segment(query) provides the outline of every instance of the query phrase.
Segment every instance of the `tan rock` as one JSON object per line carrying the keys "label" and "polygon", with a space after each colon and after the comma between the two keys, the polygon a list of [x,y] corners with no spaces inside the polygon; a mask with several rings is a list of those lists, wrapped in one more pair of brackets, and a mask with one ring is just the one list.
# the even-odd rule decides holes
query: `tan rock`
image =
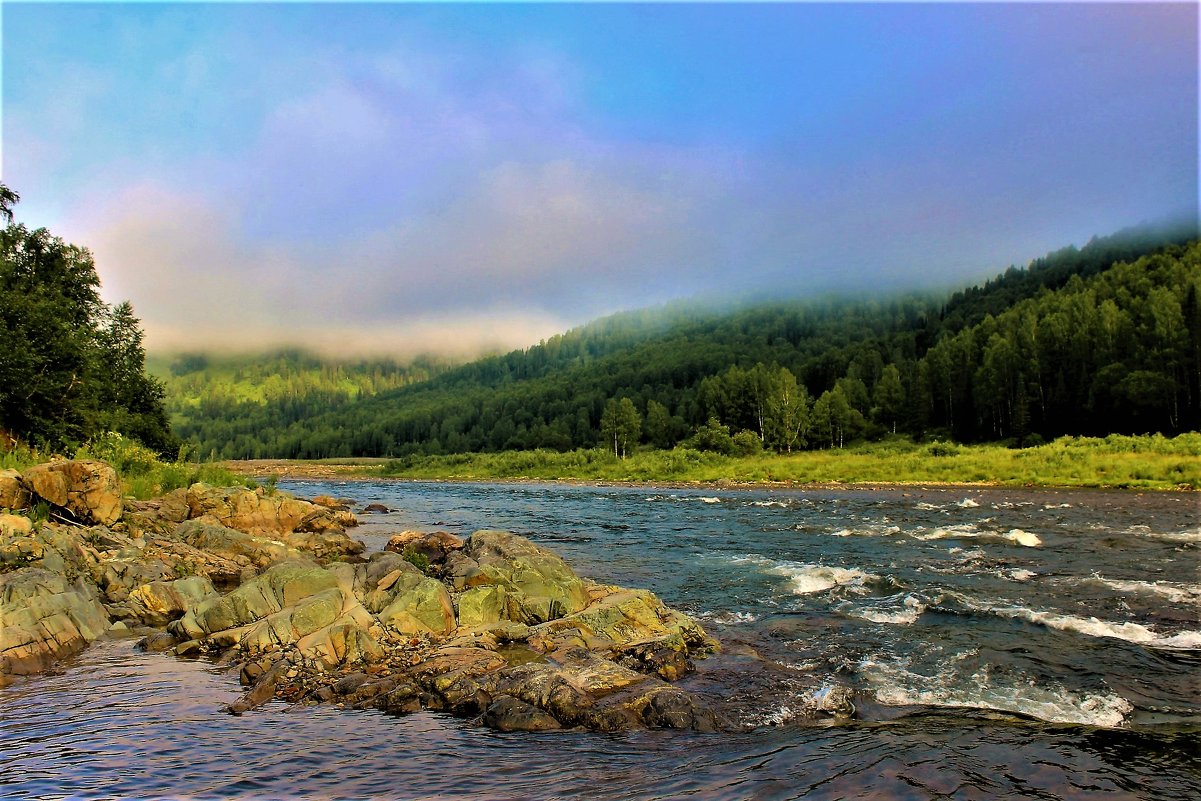
{"label": "tan rock", "polygon": [[10,469],[0,470],[0,509],[18,510],[28,508],[30,501],[30,493],[20,481],[20,472]]}
{"label": "tan rock", "polygon": [[24,536],[32,533],[33,529],[32,521],[27,517],[12,514],[0,513],[0,535],[12,537]]}
{"label": "tan rock", "polygon": [[90,588],[81,579],[71,583],[66,577],[38,568],[25,568],[0,575],[0,673],[33,673],[44,669],[55,660],[79,651],[107,630],[111,622]]}
{"label": "tan rock", "polygon": [[110,525],[120,519],[123,509],[123,501],[120,484],[115,472],[107,463],[91,460],[67,460],[33,466],[21,474],[22,482],[37,496],[56,506],[66,509],[82,522]]}

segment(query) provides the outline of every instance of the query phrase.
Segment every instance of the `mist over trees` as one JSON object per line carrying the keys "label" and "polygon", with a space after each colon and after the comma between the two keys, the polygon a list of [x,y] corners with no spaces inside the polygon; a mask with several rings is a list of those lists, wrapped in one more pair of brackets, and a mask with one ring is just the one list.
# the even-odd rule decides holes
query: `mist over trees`
{"label": "mist over trees", "polygon": [[7,224],[0,232],[0,430],[19,440],[53,449],[70,449],[110,430],[135,438],[148,447],[167,454],[179,446],[169,430],[162,384],[145,373],[141,325],[128,302],[109,307],[99,298],[100,283],[90,251],[54,236],[44,228],[32,230],[13,220],[13,208],[20,197],[0,183],[0,214]]}
{"label": "mist over trees", "polygon": [[256,397],[219,378],[227,367],[176,362],[168,382],[177,432],[197,442],[202,453],[228,458],[430,454],[535,449],[606,448],[620,457],[641,444],[664,449],[680,445],[728,452],[843,447],[854,441],[903,434],[915,437],[1028,444],[1065,435],[1194,431],[1201,420],[1201,251],[1193,224],[1185,230],[1136,229],[1057,252],[946,298],[924,295],[768,303],[723,312],[685,304],[615,315],[521,350],[455,367],[426,364],[390,373],[397,384],[328,394],[330,386],[362,380],[367,367],[321,366],[346,372],[337,380]]}

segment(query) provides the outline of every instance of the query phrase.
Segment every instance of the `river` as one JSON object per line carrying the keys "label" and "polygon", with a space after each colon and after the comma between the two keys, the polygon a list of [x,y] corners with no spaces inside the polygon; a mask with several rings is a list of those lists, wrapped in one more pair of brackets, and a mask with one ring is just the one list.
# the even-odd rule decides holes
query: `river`
{"label": "river", "polygon": [[[50,674],[20,679],[0,691],[0,798],[645,798],[765,799],[910,798],[1201,798],[1201,512],[1196,494],[990,489],[802,490],[696,490],[554,485],[405,482],[282,482],[281,487],[302,496],[328,494],[400,510],[367,516],[354,534],[376,550],[397,530],[506,528],[557,551],[581,574],[604,582],[653,588],[665,601],[696,616],[726,646],[683,682],[725,709],[741,730],[712,736],[674,732],[499,734],[439,713],[392,717],[377,712],[271,705],[239,718],[220,711],[238,692],[236,676],[218,664],[139,652],[132,637],[103,639]],[[849,692],[857,714],[847,722],[816,716],[813,709],[832,692]]]}

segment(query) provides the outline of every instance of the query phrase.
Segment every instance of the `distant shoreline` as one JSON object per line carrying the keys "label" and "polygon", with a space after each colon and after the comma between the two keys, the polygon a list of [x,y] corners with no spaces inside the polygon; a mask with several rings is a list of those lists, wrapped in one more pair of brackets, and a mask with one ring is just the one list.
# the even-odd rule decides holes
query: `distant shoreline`
{"label": "distant shoreline", "polygon": [[945,491],[955,490],[1034,489],[1043,490],[1196,493],[1198,488],[1182,485],[1141,486],[1119,486],[1102,484],[1068,484],[1051,481],[1037,482],[912,480],[908,481],[854,480],[785,480],[719,478],[706,480],[630,479],[567,477],[460,475],[386,475],[373,471],[394,460],[383,457],[354,457],[345,459],[301,460],[275,459],[231,460],[221,462],[220,466],[240,476],[250,478],[301,481],[339,481],[358,482],[377,481],[423,483],[534,484],[555,484],[575,486],[685,490],[756,491],[760,490]]}

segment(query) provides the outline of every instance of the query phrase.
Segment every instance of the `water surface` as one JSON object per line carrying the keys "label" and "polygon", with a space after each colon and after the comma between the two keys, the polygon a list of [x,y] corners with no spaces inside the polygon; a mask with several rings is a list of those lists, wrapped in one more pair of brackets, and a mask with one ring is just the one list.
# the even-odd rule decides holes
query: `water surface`
{"label": "water surface", "polygon": [[[216,664],[139,653],[128,638],[100,642],[53,674],[23,679],[0,691],[0,798],[413,798],[424,797],[561,798],[1186,798],[1201,795],[1201,536],[1196,495],[1014,490],[779,491],[656,490],[553,485],[295,482],[281,486],[303,496],[325,493],[400,510],[369,516],[355,534],[377,549],[398,529],[441,529],[463,534],[485,527],[513,529],[563,554],[578,572],[601,581],[653,588],[664,600],[697,616],[726,646],[724,654],[701,662],[685,685],[729,709],[744,731],[714,735],[646,732],[615,736],[586,733],[498,734],[445,715],[426,713],[400,718],[334,708],[292,708],[279,703],[237,719],[219,710],[237,695],[236,676]],[[857,718],[836,723],[813,712],[832,687],[851,692]]]}

